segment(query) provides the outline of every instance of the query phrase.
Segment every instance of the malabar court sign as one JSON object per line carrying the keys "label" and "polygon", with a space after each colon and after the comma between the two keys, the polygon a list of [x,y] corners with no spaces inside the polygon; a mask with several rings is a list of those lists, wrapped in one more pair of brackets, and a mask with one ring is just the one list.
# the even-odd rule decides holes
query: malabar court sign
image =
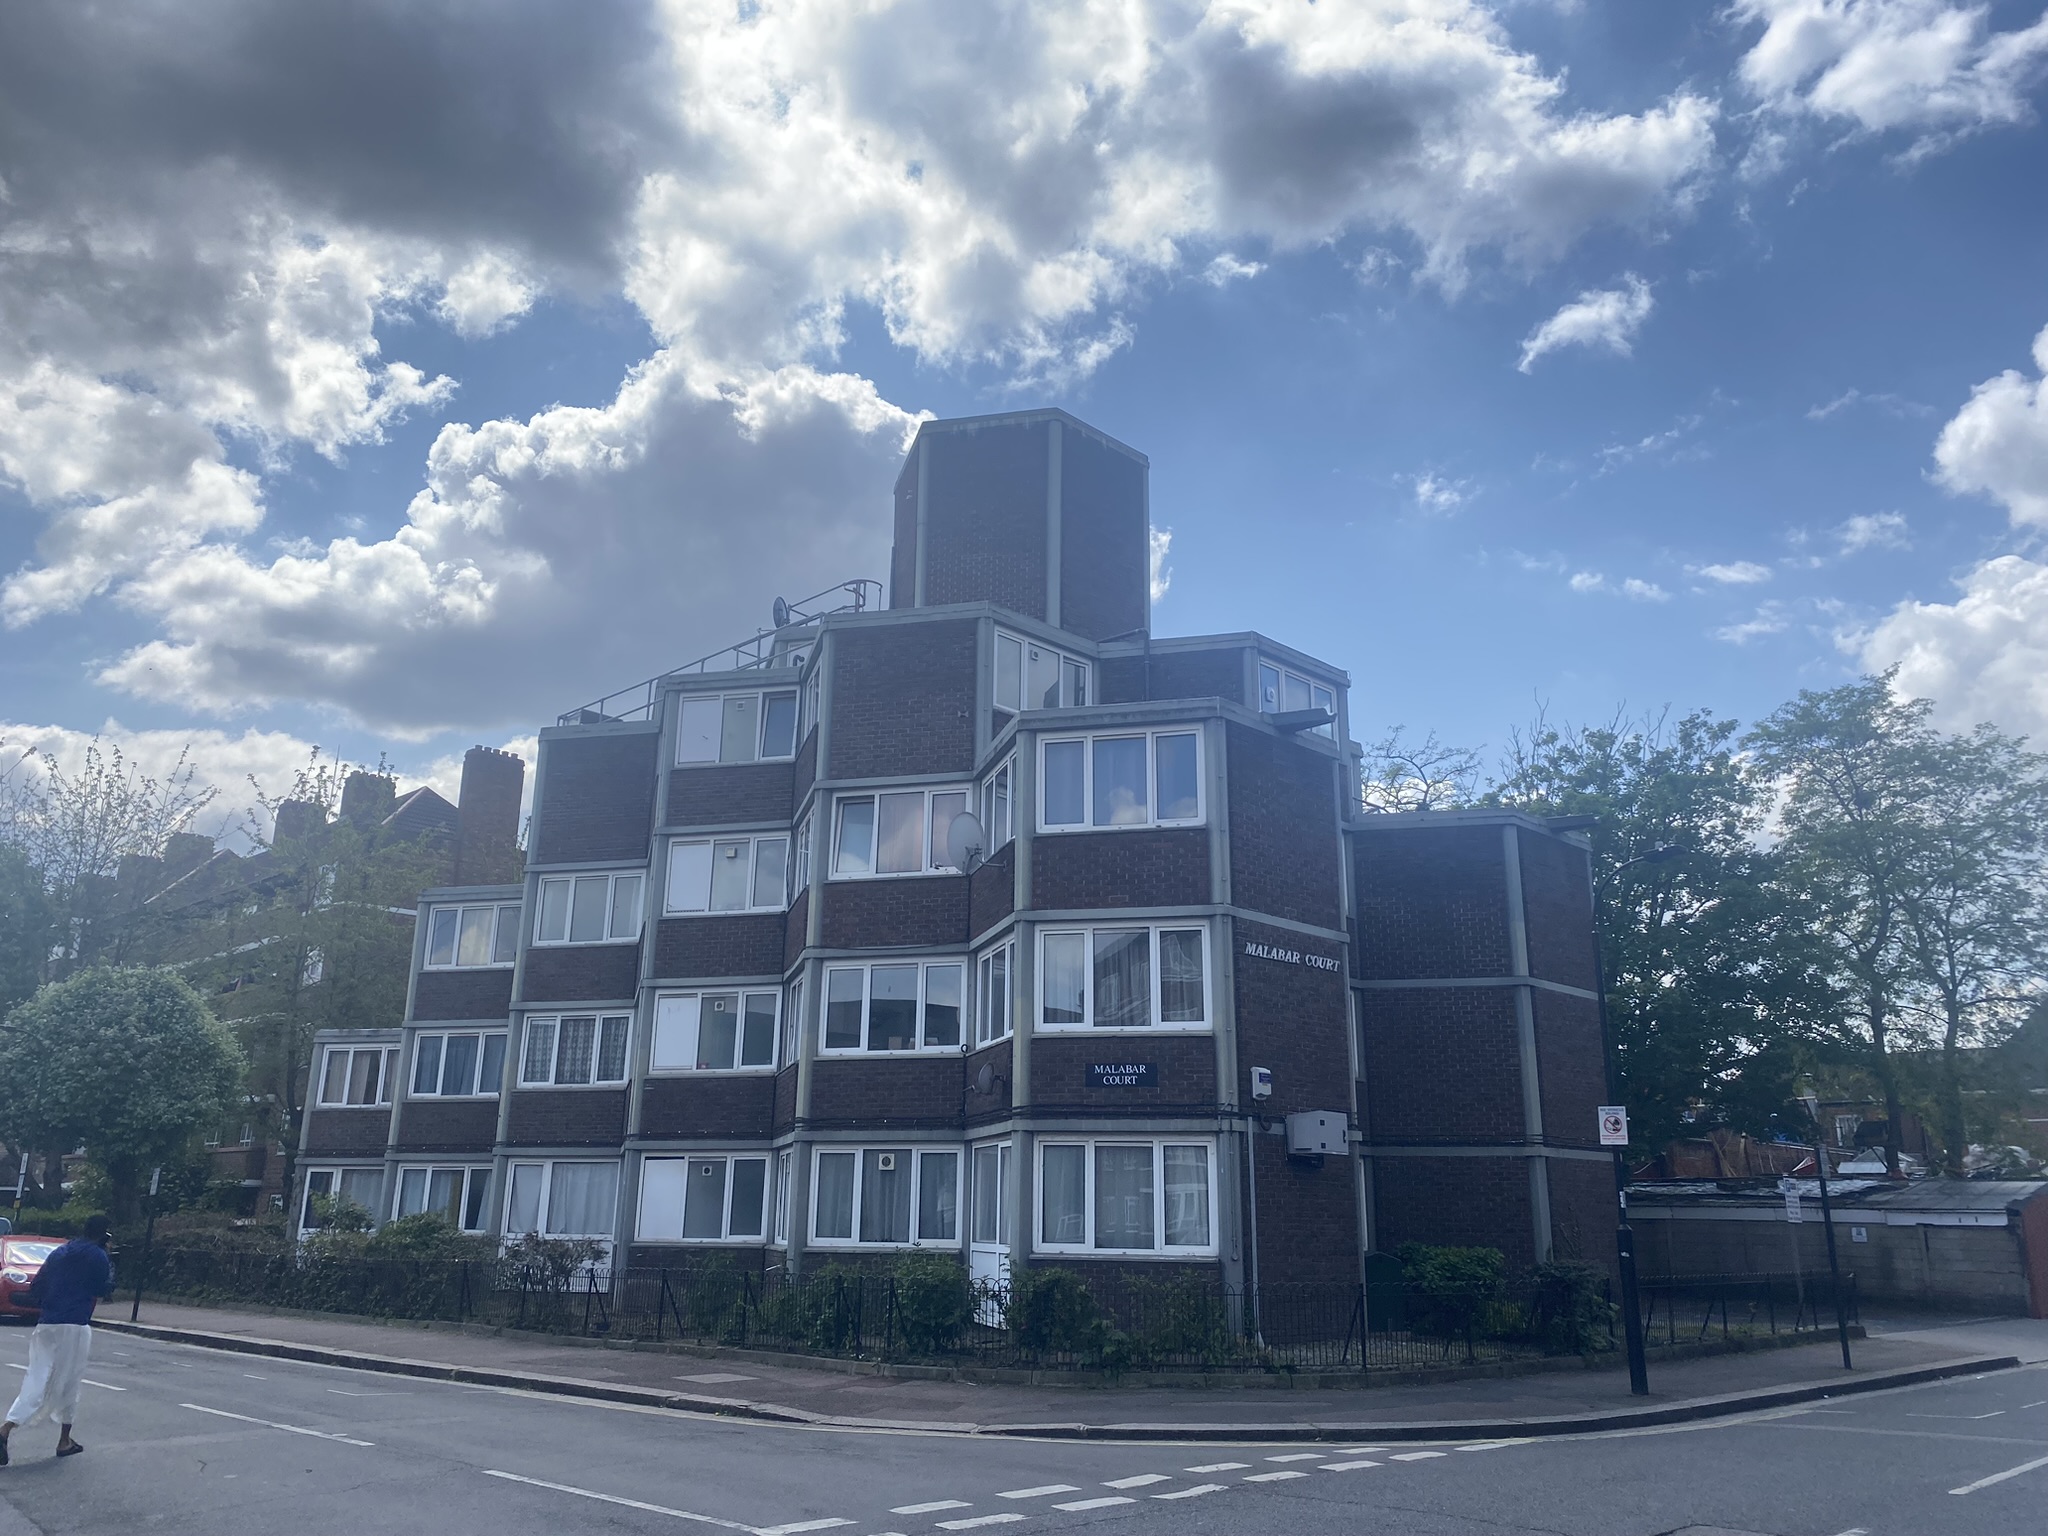
{"label": "malabar court sign", "polygon": [[1250,957],[1333,972],[1341,969],[1341,962],[1338,958],[1247,940],[1243,945],[1243,953]]}

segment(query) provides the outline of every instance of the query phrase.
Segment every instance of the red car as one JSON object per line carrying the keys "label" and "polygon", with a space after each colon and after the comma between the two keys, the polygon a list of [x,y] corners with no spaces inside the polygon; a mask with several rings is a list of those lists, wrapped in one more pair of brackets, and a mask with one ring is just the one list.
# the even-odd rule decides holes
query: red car
{"label": "red car", "polygon": [[28,1297],[28,1288],[44,1261],[62,1245],[63,1239],[38,1236],[0,1236],[0,1320],[17,1318],[34,1323],[39,1313]]}

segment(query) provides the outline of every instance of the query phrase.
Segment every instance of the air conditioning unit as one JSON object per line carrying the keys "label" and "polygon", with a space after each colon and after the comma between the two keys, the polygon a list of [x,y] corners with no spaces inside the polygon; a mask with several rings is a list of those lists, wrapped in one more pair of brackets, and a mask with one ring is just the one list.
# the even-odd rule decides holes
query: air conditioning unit
{"label": "air conditioning unit", "polygon": [[1347,1138],[1347,1116],[1341,1112],[1311,1111],[1291,1113],[1286,1116],[1287,1151],[1290,1156],[1346,1155],[1348,1151]]}

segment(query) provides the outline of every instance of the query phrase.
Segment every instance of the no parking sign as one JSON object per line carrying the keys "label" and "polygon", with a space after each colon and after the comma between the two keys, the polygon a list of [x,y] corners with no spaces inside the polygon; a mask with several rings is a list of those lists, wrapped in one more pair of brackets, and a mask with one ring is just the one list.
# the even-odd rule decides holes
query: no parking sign
{"label": "no parking sign", "polygon": [[1608,1147],[1625,1147],[1629,1140],[1626,1108],[1621,1106],[1601,1106],[1598,1111],[1600,1145]]}

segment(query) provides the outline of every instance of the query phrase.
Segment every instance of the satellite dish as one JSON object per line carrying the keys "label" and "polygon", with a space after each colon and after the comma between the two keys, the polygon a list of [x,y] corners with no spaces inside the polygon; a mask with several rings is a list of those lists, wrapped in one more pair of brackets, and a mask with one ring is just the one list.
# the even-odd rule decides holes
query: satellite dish
{"label": "satellite dish", "polygon": [[977,1095],[986,1096],[993,1092],[995,1081],[995,1073],[991,1063],[983,1061],[976,1076],[974,1087]]}
{"label": "satellite dish", "polygon": [[983,861],[985,838],[981,823],[973,813],[963,811],[954,817],[947,834],[946,853],[948,865],[965,874],[971,874]]}
{"label": "satellite dish", "polygon": [[790,622],[791,612],[789,603],[783,598],[777,597],[774,601],[772,612],[773,618],[773,626],[777,629],[787,626]]}

